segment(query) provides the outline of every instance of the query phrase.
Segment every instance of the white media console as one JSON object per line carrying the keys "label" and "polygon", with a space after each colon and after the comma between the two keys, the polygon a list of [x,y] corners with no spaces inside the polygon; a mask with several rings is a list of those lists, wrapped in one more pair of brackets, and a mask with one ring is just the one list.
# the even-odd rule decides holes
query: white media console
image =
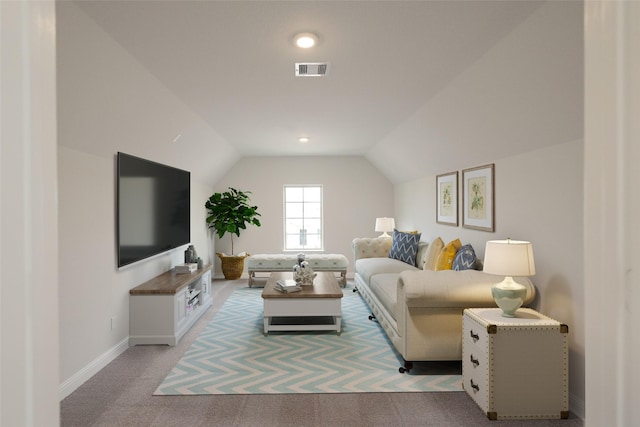
{"label": "white media console", "polygon": [[175,346],[184,335],[212,304],[211,289],[211,266],[209,265],[190,273],[176,274],[173,269],[154,278],[130,290],[130,330],[129,345],[160,344]]}

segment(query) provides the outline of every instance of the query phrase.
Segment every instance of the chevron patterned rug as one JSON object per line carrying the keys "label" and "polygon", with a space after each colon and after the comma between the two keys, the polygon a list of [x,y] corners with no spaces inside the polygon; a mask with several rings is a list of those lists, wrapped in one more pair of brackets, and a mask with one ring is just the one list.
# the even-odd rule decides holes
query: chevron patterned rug
{"label": "chevron patterned rug", "polygon": [[153,395],[259,394],[308,393],[412,392],[449,391],[462,391],[460,368],[445,367],[444,372],[429,373],[417,367],[408,374],[399,374],[400,359],[378,324],[368,319],[369,311],[359,295],[347,287],[342,301],[343,319],[341,335],[331,332],[271,332],[267,337],[263,333],[261,288],[237,288],[157,389]]}

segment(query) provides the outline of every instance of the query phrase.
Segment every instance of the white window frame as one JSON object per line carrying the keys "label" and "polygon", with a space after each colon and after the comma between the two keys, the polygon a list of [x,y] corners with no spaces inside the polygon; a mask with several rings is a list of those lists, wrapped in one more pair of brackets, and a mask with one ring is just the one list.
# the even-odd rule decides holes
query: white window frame
{"label": "white window frame", "polygon": [[[284,251],[296,251],[298,252],[303,251],[307,252],[322,251],[324,250],[324,227],[323,216],[324,203],[323,186],[315,184],[295,185],[283,185],[283,245]],[[320,243],[320,247],[316,248],[310,248],[306,247],[302,244],[298,247],[288,247],[287,232],[287,222],[289,218],[287,215],[287,188],[319,188],[320,192],[320,232],[319,237]],[[308,218],[303,213],[303,217],[301,219],[304,221],[310,219],[316,220],[316,217]],[[303,212],[304,210],[304,205],[305,201],[303,199]]]}

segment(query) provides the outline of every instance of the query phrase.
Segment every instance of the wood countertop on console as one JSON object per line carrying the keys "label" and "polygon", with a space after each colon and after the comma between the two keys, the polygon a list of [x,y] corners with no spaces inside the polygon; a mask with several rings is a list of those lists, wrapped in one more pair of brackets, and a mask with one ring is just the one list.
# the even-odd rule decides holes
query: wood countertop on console
{"label": "wood countertop on console", "polygon": [[174,268],[140,285],[133,288],[129,291],[130,295],[171,295],[175,294],[181,289],[198,279],[213,267],[210,265],[206,265],[201,269],[199,269],[192,273],[176,274]]}

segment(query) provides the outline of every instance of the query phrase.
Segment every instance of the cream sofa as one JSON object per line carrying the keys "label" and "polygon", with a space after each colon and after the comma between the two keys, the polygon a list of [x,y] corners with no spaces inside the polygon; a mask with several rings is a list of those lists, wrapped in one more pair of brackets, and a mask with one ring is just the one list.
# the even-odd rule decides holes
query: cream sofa
{"label": "cream sofa", "polygon": [[[415,266],[388,257],[392,242],[391,238],[355,238],[353,242],[355,265],[355,283],[356,289],[369,306],[373,314],[404,361],[404,366],[400,366],[400,373],[409,370],[416,361],[462,360],[462,313],[465,308],[480,307],[496,307],[490,290],[493,284],[502,281],[504,277],[491,275],[475,270],[454,271],[450,270],[436,271],[422,269],[428,243],[420,241]],[[535,298],[535,288],[529,278],[514,278],[527,287],[526,306]]]}

